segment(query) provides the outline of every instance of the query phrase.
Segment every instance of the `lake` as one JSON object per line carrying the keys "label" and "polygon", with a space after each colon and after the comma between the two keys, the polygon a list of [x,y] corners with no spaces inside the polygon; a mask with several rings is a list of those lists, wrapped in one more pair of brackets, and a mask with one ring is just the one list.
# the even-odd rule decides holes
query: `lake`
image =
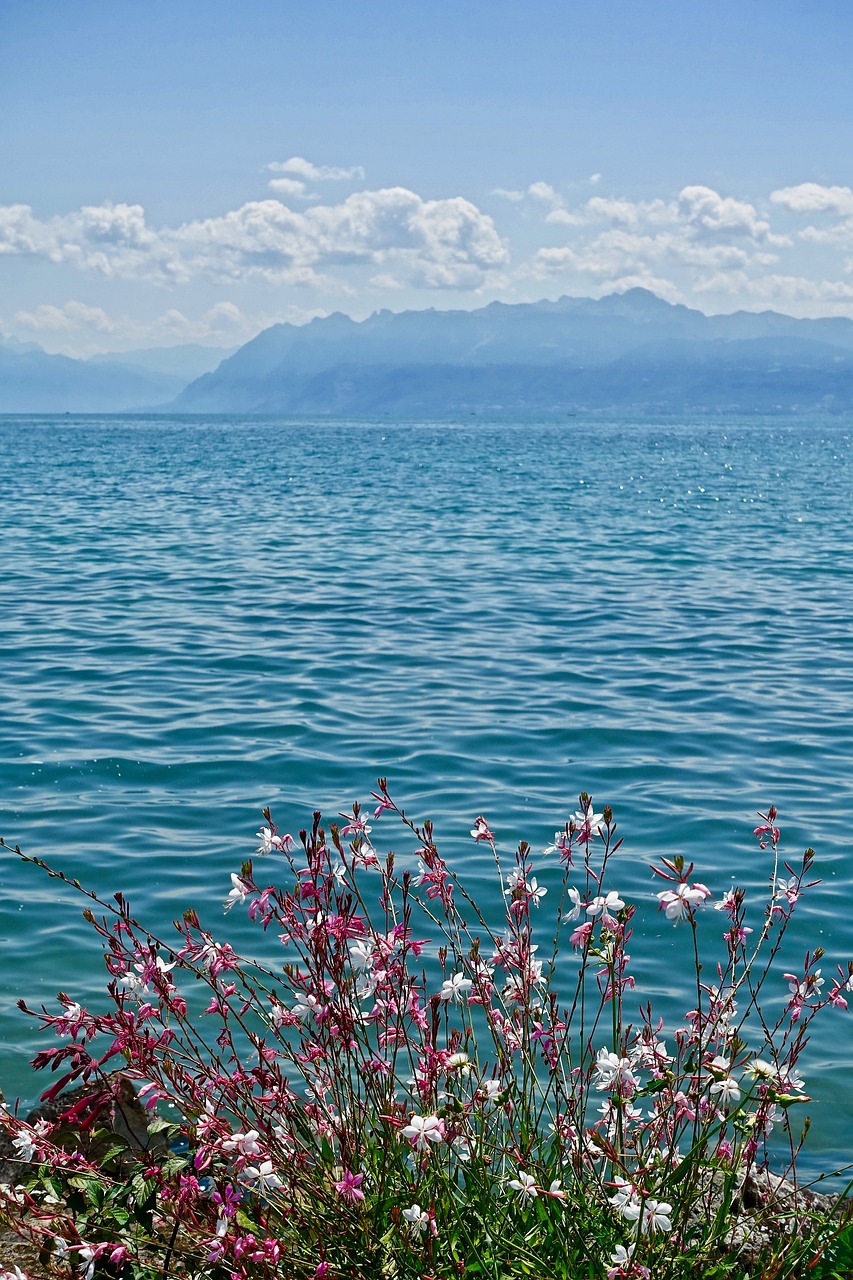
{"label": "lake", "polygon": [[[541,850],[575,809],[581,789],[614,807],[625,842],[618,890],[637,904],[637,991],[671,1013],[688,1008],[688,977],[677,932],[658,912],[650,861],[683,852],[715,894],[742,882],[758,911],[770,869],[752,834],[757,809],[778,805],[786,857],[814,846],[822,884],[800,903],[789,959],[797,967],[805,947],[825,946],[824,975],[853,955],[850,830],[853,813],[853,422],[839,418],[419,422],[68,416],[0,419],[0,834],[106,893],[122,889],[143,921],[162,929],[191,902],[226,936],[251,937],[221,906],[233,872],[254,850],[264,804],[288,831],[307,824],[316,806],[332,814],[369,795],[380,773],[411,814],[435,819],[439,847],[477,893],[499,910],[492,864],[467,833],[482,812],[506,851],[522,837]],[[0,1080],[8,1096],[38,1092],[25,1061],[40,1039],[13,1001],[52,1002],[58,988],[90,1001],[105,983],[98,941],[56,883],[3,855],[0,931],[3,941]],[[809,1158],[817,1168],[846,1162],[853,1136],[853,1016],[830,1012],[804,1067],[815,1100]],[[701,925],[711,943],[720,934],[722,917],[707,911]],[[387,846],[406,850],[400,831],[388,829]],[[780,974],[769,1000],[787,992]],[[540,883],[556,882],[543,862]]]}

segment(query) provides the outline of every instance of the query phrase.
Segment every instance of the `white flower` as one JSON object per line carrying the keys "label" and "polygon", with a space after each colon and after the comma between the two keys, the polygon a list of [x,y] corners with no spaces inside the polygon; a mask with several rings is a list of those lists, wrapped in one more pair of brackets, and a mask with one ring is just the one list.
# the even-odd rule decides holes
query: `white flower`
{"label": "white flower", "polygon": [[489,1079],[481,1083],[479,1087],[479,1091],[484,1097],[484,1103],[494,1104],[499,1095],[503,1092],[503,1086],[499,1080]]}
{"label": "white flower", "polygon": [[242,905],[249,891],[244,881],[234,873],[231,873],[232,888],[228,894],[224,902],[225,910],[229,910],[238,902]]}
{"label": "white flower", "polygon": [[12,1266],[0,1271],[0,1280],[28,1280],[26,1273],[21,1270],[16,1264],[12,1264]]}
{"label": "white flower", "polygon": [[447,1059],[447,1070],[457,1072],[462,1075],[470,1075],[471,1069],[469,1056],[464,1052],[460,1051],[453,1054]]}
{"label": "white flower", "polygon": [[349,948],[350,960],[355,969],[366,969],[371,967],[375,956],[375,940],[371,938],[366,938],[355,941]]}
{"label": "white flower", "polygon": [[803,980],[799,980],[792,975],[784,975],[789,981],[789,989],[791,993],[801,999],[806,999],[819,996],[820,989],[824,984],[824,979],[820,976],[821,970],[817,969],[811,974],[807,974]]}
{"label": "white flower", "polygon": [[670,1204],[665,1202],[660,1202],[654,1199],[648,1199],[643,1206],[643,1229],[646,1233],[651,1234],[658,1230],[671,1231],[671,1218],[672,1208]]}
{"label": "white flower", "polygon": [[604,825],[603,814],[593,812],[592,802],[589,801],[585,809],[576,811],[573,821],[580,833],[582,839],[586,839],[599,834]]}
{"label": "white flower", "polygon": [[258,1143],[259,1131],[250,1130],[244,1133],[239,1131],[221,1142],[221,1149],[226,1152],[236,1152],[245,1156],[257,1155],[261,1154],[261,1149]]}
{"label": "white flower", "polygon": [[314,995],[306,995],[303,1002],[299,1002],[292,1007],[291,1012],[300,1022],[306,1022],[316,1010],[320,1003]]}
{"label": "white flower", "polygon": [[31,1132],[21,1131],[13,1138],[13,1145],[17,1158],[23,1161],[28,1162],[32,1160],[35,1153],[35,1145],[34,1136]]}
{"label": "white flower", "polygon": [[727,1106],[738,1103],[741,1097],[741,1091],[738,1083],[732,1076],[728,1076],[723,1079],[715,1081],[710,1088],[711,1095],[718,1095],[719,1099],[723,1106]]}
{"label": "white flower", "polygon": [[408,1209],[403,1209],[402,1214],[403,1218],[408,1222],[413,1230],[422,1233],[428,1228],[430,1220],[429,1214],[421,1209],[419,1205],[415,1203]]}
{"label": "white flower", "polygon": [[559,1179],[555,1179],[550,1184],[547,1194],[551,1197],[557,1199],[565,1200],[566,1194]]}
{"label": "white flower", "polygon": [[595,1084],[597,1090],[609,1090],[624,1085],[633,1091],[638,1085],[631,1069],[630,1059],[621,1057],[603,1047],[598,1053],[595,1066],[597,1077]]}
{"label": "white flower", "polygon": [[526,1199],[532,1199],[538,1197],[539,1193],[535,1183],[535,1178],[531,1175],[524,1172],[520,1171],[517,1178],[508,1181],[507,1186],[511,1189],[520,1193],[520,1195]]}
{"label": "white flower", "polygon": [[265,826],[261,828],[257,835],[261,842],[257,852],[262,855],[268,855],[274,850],[279,850],[283,848],[283,842],[281,838],[273,833],[271,829]]}
{"label": "white flower", "polygon": [[709,891],[704,885],[698,884],[690,886],[682,882],[677,884],[674,890],[667,890],[657,894],[661,908],[665,910],[666,918],[672,921],[678,922],[688,918],[693,908],[703,904],[707,897],[711,896]]}
{"label": "white flower", "polygon": [[775,1067],[772,1063],[760,1058],[755,1058],[748,1066],[747,1071],[753,1078],[768,1081],[775,1081],[777,1078],[777,1072]]}
{"label": "white flower", "polygon": [[606,896],[597,895],[586,905],[586,914],[594,918],[599,915],[614,915],[625,907],[625,903],[615,891],[609,891]]}
{"label": "white flower", "polygon": [[444,981],[439,996],[440,1000],[447,1002],[452,1001],[462,1004],[464,997],[472,990],[473,984],[472,980],[459,973],[454,973],[450,979]]}
{"label": "white flower", "polygon": [[543,850],[543,856],[556,852],[563,854],[567,854],[570,850],[570,843],[565,829],[555,832],[554,838],[554,842]]}
{"label": "white flower", "polygon": [[443,1123],[436,1115],[424,1116],[413,1114],[408,1125],[400,1131],[402,1137],[406,1138],[416,1150],[425,1151],[429,1149],[429,1144],[441,1142],[444,1136],[444,1128]]}
{"label": "white flower", "polygon": [[458,1135],[453,1141],[452,1145],[455,1154],[460,1163],[466,1163],[470,1161],[471,1155],[470,1143],[467,1137],[463,1135]]}
{"label": "white flower", "polygon": [[567,895],[573,907],[562,915],[562,922],[574,921],[579,918],[583,905],[578,889],[574,887],[569,887],[567,891]]}
{"label": "white flower", "polygon": [[84,1280],[92,1280],[97,1256],[96,1250],[91,1246],[85,1246],[80,1248],[78,1254],[80,1261],[86,1264],[84,1275]]}
{"label": "white flower", "polygon": [[259,1191],[273,1191],[284,1185],[281,1179],[274,1171],[272,1161],[268,1159],[261,1162],[256,1166],[248,1165],[244,1171],[244,1176],[250,1181],[257,1184]]}

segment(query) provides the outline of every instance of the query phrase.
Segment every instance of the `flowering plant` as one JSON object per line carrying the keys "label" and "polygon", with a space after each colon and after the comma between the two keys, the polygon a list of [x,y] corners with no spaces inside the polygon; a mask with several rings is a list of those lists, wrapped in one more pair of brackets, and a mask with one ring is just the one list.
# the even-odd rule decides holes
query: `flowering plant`
{"label": "flowering plant", "polygon": [[[61,1041],[37,1054],[34,1065],[59,1074],[41,1098],[55,1110],[27,1121],[2,1115],[17,1178],[4,1192],[4,1216],[50,1251],[55,1266],[90,1280],[97,1274],[136,1278],[166,1272],[233,1279],[456,1276],[681,1277],[687,1272],[784,1276],[827,1267],[844,1226],[833,1205],[810,1200],[797,1182],[797,1107],[808,1102],[800,1062],[813,1018],[825,1011],[843,1011],[853,984],[853,964],[822,977],[822,950],[806,954],[774,1021],[760,1000],[796,904],[813,885],[811,849],[795,866],[781,863],[775,809],[763,814],[756,835],[770,858],[769,893],[750,928],[744,891],[732,887],[717,900],[680,856],[660,859],[658,906],[668,920],[688,931],[695,962],[691,1009],[669,1033],[637,991],[627,949],[639,912],[609,881],[622,844],[609,806],[597,813],[588,794],[543,855],[559,879],[550,932],[530,845],[524,842],[505,858],[485,817],[477,817],[470,836],[493,859],[503,902],[503,928],[494,930],[438,849],[431,822],[412,822],[379,781],[372,818],[358,804],[325,829],[319,813],[296,840],[276,827],[267,810],[257,852],[272,862],[247,861],[231,876],[224,909],[242,908],[259,931],[259,955],[241,956],[188,908],[170,945],[139,925],[122,894],[107,902],[90,893],[85,915],[105,945],[110,1008],[96,1014],[61,992],[58,1011],[24,1009]],[[129,1139],[114,1117],[131,1079],[150,1117],[145,1140]],[[709,902],[722,916],[722,937],[712,983],[700,951],[700,929],[715,932]],[[372,828],[393,816],[401,826],[404,853],[379,852]],[[571,980],[558,990],[556,963],[572,956]],[[768,1169],[773,1153],[783,1158],[783,1178]],[[16,849],[18,856],[64,879],[61,873]]]}

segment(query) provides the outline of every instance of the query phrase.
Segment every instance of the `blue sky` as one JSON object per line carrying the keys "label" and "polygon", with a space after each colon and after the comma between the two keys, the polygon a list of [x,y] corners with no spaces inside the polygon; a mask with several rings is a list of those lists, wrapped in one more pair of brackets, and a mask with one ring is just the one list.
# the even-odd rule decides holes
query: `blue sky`
{"label": "blue sky", "polygon": [[708,0],[650,3],[635,0],[414,2],[154,0],[0,0],[0,332],[74,354],[191,341],[233,346],[277,319],[299,321],[338,309],[360,318],[381,307],[466,307],[571,294],[596,296],[637,284],[710,312],[771,308],[799,315],[853,314],[853,7],[848,0]]}

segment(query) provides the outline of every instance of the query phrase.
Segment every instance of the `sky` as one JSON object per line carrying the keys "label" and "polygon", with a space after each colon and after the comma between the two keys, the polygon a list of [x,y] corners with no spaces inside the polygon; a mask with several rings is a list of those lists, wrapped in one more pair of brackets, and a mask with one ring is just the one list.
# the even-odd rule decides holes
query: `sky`
{"label": "sky", "polygon": [[853,315],[853,2],[846,0],[428,0],[36,0],[0,0],[0,335],[76,356],[190,342],[232,347],[279,320],[297,323],[338,310],[360,319],[379,309],[466,308],[571,295],[596,297],[639,285],[708,313],[772,309],[801,316]]}

